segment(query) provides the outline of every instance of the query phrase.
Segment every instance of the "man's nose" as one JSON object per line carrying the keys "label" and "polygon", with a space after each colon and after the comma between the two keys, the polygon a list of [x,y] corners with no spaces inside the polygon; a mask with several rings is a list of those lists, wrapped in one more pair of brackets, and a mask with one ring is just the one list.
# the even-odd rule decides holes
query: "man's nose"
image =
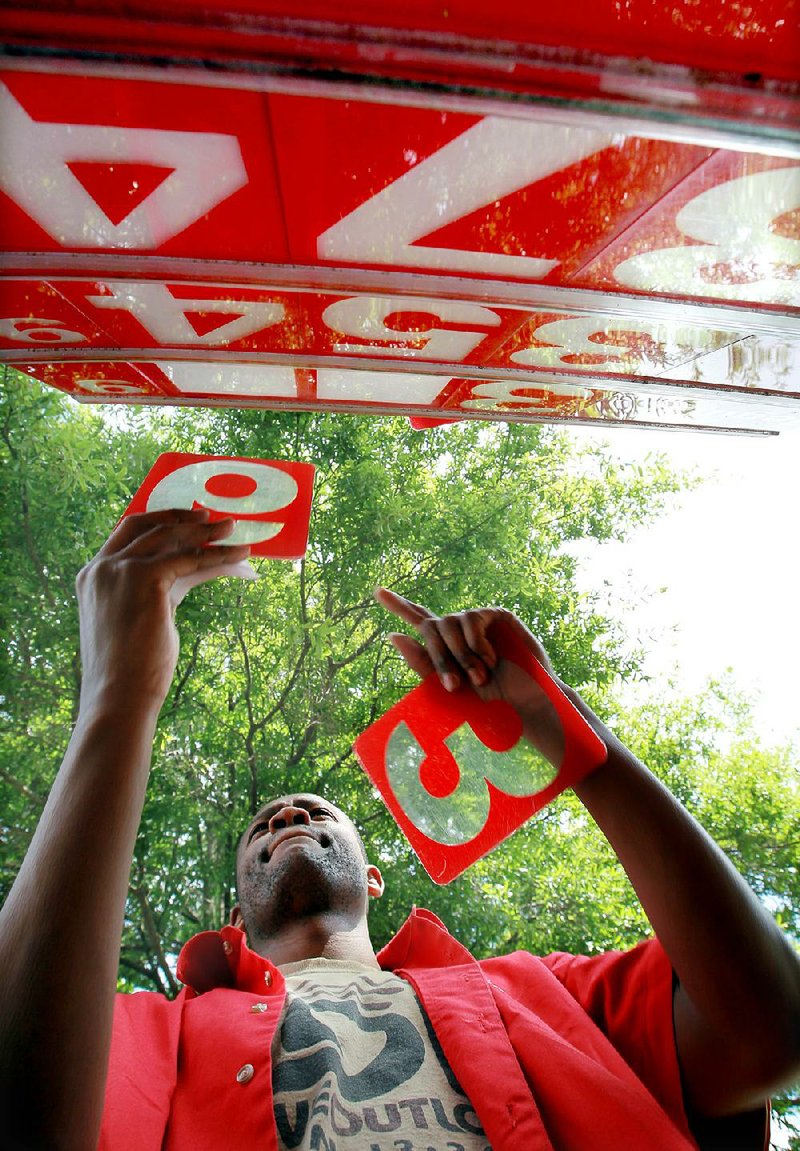
{"label": "man's nose", "polygon": [[287,805],[274,814],[270,819],[268,824],[270,832],[275,832],[291,825],[310,825],[310,814],[306,809],[292,805]]}

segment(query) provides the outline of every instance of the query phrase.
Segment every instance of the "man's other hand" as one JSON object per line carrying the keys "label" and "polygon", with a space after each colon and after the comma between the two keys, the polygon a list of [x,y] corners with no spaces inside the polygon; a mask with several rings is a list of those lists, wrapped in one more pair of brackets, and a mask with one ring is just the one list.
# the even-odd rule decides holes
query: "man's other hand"
{"label": "man's other hand", "polygon": [[402,633],[392,633],[387,637],[412,669],[423,678],[435,671],[447,691],[455,691],[466,681],[477,689],[488,687],[498,663],[498,656],[492,642],[492,626],[500,621],[512,629],[549,673],[555,675],[543,646],[521,621],[508,610],[498,607],[484,607],[438,617],[426,608],[388,589],[376,588],[375,597],[382,606],[415,628],[422,638],[422,642]]}

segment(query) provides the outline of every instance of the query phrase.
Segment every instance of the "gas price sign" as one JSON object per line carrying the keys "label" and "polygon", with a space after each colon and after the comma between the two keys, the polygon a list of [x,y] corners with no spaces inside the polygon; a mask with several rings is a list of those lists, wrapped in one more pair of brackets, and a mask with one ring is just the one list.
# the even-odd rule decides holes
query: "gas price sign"
{"label": "gas price sign", "polygon": [[[696,80],[696,37],[664,29],[650,84],[623,56],[632,44],[603,39],[595,17],[573,16],[574,28],[534,27],[513,4],[504,15],[504,44],[469,39],[479,8],[463,28],[431,26],[425,48],[404,30],[400,10],[388,5],[382,35],[404,52],[367,53],[377,34],[365,14],[347,29],[264,15],[244,38],[182,24],[182,6],[167,1],[162,20],[126,18],[113,5],[97,19],[24,5],[2,16],[15,49],[0,75],[4,161],[0,174],[0,354],[8,364],[85,402],[222,405],[406,414],[418,421],[472,419],[585,421],[771,433],[796,425],[800,408],[800,143],[796,131],[800,84],[781,22],[754,11],[752,48],[774,80],[730,79],[743,50],[706,1],[691,10],[714,34],[720,74]],[[595,36],[598,54],[570,70],[564,62]],[[624,31],[609,7],[605,30],[620,38]],[[560,65],[546,44],[562,44]]]}

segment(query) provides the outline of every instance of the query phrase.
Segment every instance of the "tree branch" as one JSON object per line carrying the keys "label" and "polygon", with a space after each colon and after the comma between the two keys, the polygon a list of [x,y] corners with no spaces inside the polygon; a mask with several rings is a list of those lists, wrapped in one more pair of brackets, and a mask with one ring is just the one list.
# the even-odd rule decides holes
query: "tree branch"
{"label": "tree branch", "polygon": [[[164,975],[169,993],[174,996],[179,991],[179,986],[170,968],[164,952],[160,935],[144,884],[141,882],[137,885],[131,885],[130,890],[139,906],[142,918],[141,923],[146,941],[152,952],[156,957],[158,967]],[[142,864],[138,863],[138,869],[141,881],[143,873]]]}

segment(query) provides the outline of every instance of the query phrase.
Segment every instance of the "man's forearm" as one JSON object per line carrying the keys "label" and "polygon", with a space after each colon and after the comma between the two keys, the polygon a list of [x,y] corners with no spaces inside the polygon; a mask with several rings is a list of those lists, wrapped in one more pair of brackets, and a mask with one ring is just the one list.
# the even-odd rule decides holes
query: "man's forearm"
{"label": "man's forearm", "polygon": [[141,708],[109,703],[80,718],[21,870],[0,915],[0,1080],[4,1135],[13,1147],[87,1151],[95,1145],[101,1120],[121,934],[131,861],[147,783],[157,710],[150,704]]}
{"label": "man's forearm", "polygon": [[791,1074],[800,1074],[800,962],[783,934],[721,850],[667,789],[614,737],[572,690],[566,691],[608,744],[609,761],[574,789],[607,837],[629,877],[680,982],[675,1005],[676,1037],[690,1103],[710,1115],[753,1107]]}
{"label": "man's forearm", "polygon": [[87,1151],[95,1145],[101,1121],[123,917],[132,855],[145,796],[156,718],[170,687],[179,647],[174,621],[177,580],[192,586],[226,572],[249,554],[248,546],[220,547],[234,526],[230,518],[210,523],[207,510],[168,509],[124,518],[76,580],[80,611],[83,676],[80,717],[65,758],[26,857],[0,918],[0,1123],[5,1145],[22,1149],[47,1147],[48,1151]]}

